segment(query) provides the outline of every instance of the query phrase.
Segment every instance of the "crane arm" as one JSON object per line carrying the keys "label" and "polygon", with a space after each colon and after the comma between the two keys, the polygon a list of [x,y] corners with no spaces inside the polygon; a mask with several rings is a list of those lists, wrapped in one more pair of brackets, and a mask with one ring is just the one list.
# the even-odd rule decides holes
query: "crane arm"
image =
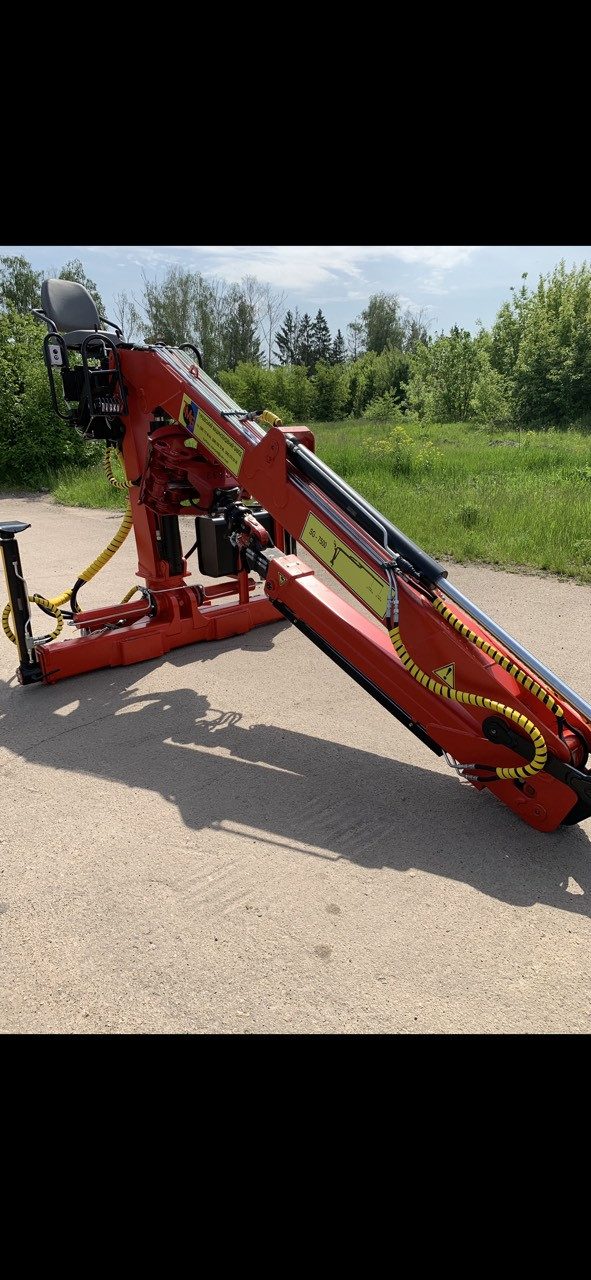
{"label": "crane arm", "polygon": [[[103,438],[121,450],[129,485],[129,500],[138,553],[138,575],[145,580],[143,601],[73,614],[79,634],[74,640],[34,642],[21,635],[21,678],[48,682],[100,666],[139,661],[199,639],[220,639],[281,617],[287,619],[465,781],[480,790],[487,789],[528,824],[544,832],[591,816],[591,776],[585,769],[591,745],[591,706],[448,583],[446,570],[315,456],[313,435],[307,427],[285,427],[270,413],[243,410],[204,371],[194,349],[106,342],[101,363],[93,365],[83,343],[79,400],[70,411],[73,424],[90,438]],[[194,518],[200,568],[216,585],[192,586],[179,526],[186,517]],[[72,372],[66,368],[65,389],[73,386]],[[52,379],[56,359],[45,357]],[[59,348],[54,331],[45,342]]]}

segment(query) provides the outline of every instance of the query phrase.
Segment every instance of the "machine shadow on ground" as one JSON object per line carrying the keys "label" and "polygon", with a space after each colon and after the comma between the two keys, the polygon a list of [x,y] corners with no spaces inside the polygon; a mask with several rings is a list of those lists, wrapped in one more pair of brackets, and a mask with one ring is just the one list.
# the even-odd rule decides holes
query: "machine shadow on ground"
{"label": "machine shadow on ground", "polygon": [[[519,907],[541,903],[584,915],[590,915],[591,865],[588,823],[543,835],[526,826],[492,796],[441,772],[438,759],[431,770],[273,724],[247,724],[231,706],[218,707],[190,687],[163,692],[137,691],[137,681],[144,683],[161,662],[95,672],[54,686],[20,688],[14,680],[0,688],[0,720],[6,752],[36,766],[74,771],[101,784],[111,781],[160,794],[177,809],[188,829],[226,830],[292,849],[298,857],[345,858],[367,869],[419,870],[466,884],[491,897]],[[392,751],[404,753],[405,730],[384,713],[385,739]],[[195,659],[179,650],[167,658],[178,670]],[[249,648],[269,647],[262,629],[250,636]],[[216,656],[217,646],[202,646]]]}

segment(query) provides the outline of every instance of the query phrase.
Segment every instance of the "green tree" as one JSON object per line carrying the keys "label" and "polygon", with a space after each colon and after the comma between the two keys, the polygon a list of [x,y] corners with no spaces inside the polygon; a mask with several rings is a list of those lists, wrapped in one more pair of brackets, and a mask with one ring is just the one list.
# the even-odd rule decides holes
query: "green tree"
{"label": "green tree", "polygon": [[343,410],[347,416],[360,417],[373,399],[388,394],[401,409],[405,403],[405,388],[409,373],[409,358],[399,350],[389,347],[379,355],[372,351],[366,352],[355,361],[351,361],[344,367],[345,377],[345,396]]}
{"label": "green tree", "polygon": [[409,375],[409,357],[397,348],[388,347],[378,355],[372,352],[367,353],[362,359],[364,364],[371,362],[372,374],[373,395],[381,395],[387,392],[392,392],[398,404],[404,399],[404,387]]}
{"label": "green tree", "polygon": [[218,375],[219,384],[228,392],[243,410],[253,413],[268,408],[276,412],[274,405],[275,399],[273,377],[273,372],[263,367],[258,363],[239,362],[234,370],[220,371]]}
{"label": "green tree", "polygon": [[364,336],[364,326],[362,321],[357,319],[347,325],[348,341],[348,347],[352,360],[356,361],[363,352]]}
{"label": "green tree", "polygon": [[136,305],[124,291],[115,295],[112,320],[118,325],[127,342],[133,341],[136,336],[141,333],[141,320]]}
{"label": "green tree", "polygon": [[319,309],[314,321],[310,327],[310,367],[315,370],[319,362],[330,362],[333,348],[332,338],[329,327],[323,312]]}
{"label": "green tree", "polygon": [[44,329],[32,316],[21,314],[13,307],[0,317],[0,473],[3,483],[33,486],[45,483],[49,472],[67,463],[83,464],[96,456],[96,448],[83,441],[74,429],[57,417],[52,407],[48,375],[43,356]]}
{"label": "green tree", "polygon": [[100,316],[107,318],[103,301],[96,285],[86,274],[82,262],[78,259],[73,259],[65,264],[62,268],[59,274],[59,279],[74,281],[84,286],[94,301]]}
{"label": "green tree", "polygon": [[221,318],[220,329],[220,349],[216,362],[232,370],[240,362],[261,364],[263,356],[258,335],[258,323],[255,303],[249,301],[240,287],[233,284],[225,295],[225,304]]}
{"label": "green tree", "polygon": [[260,286],[258,311],[266,349],[268,367],[271,368],[272,358],[272,351],[277,325],[280,317],[283,313],[287,296],[283,291],[277,292],[267,283]]}
{"label": "green tree", "polygon": [[363,417],[369,421],[382,422],[400,422],[403,418],[403,412],[392,391],[387,391],[375,397],[374,397],[364,409]]}
{"label": "green tree", "polygon": [[513,397],[520,421],[544,425],[569,425],[589,415],[591,394],[591,272],[586,262],[568,272],[563,259],[552,273],[540,278],[536,290],[529,295],[522,305],[523,328],[513,374]]}
{"label": "green tree", "polygon": [[153,343],[160,341],[173,347],[186,342],[194,343],[201,352],[205,368],[209,373],[216,373],[222,362],[220,354],[220,296],[199,272],[194,272],[175,266],[170,266],[161,282],[151,280],[143,273],[143,296],[138,304],[141,328],[146,341]]}
{"label": "green tree", "polygon": [[563,259],[552,271],[540,277],[536,289],[529,290],[525,272],[519,290],[512,288],[512,299],[501,306],[491,333],[490,359],[492,368],[500,374],[508,390],[515,417],[521,423],[565,426],[589,419],[591,392],[591,270],[586,262],[568,271]]}
{"label": "green tree", "polygon": [[310,374],[313,368],[314,356],[312,326],[312,322],[308,313],[304,313],[301,322],[298,338],[297,364],[305,366]]}
{"label": "green tree", "polygon": [[408,309],[404,314],[402,322],[404,334],[402,344],[402,351],[411,355],[419,344],[427,346],[431,340],[429,333],[429,323],[426,319],[422,310],[412,312]]}
{"label": "green tree", "polygon": [[308,313],[300,316],[297,306],[294,312],[289,310],[286,314],[283,324],[276,334],[276,354],[280,364],[304,366],[310,373],[313,366],[313,329],[312,322]]}
{"label": "green tree", "polygon": [[346,417],[358,418],[362,416],[365,404],[368,402],[366,396],[366,380],[365,371],[361,360],[353,360],[344,366],[344,396],[343,411]]}
{"label": "green tree", "polygon": [[298,365],[299,342],[301,323],[297,306],[294,313],[289,309],[286,314],[282,325],[277,331],[275,337],[276,349],[275,354],[281,365]]}
{"label": "green tree", "polygon": [[506,378],[513,379],[526,323],[529,304],[529,295],[526,283],[528,273],[522,273],[522,286],[518,292],[511,286],[512,299],[506,301],[501,305],[491,332],[491,366]]}
{"label": "green tree", "polygon": [[343,380],[342,371],[339,366],[330,365],[324,361],[319,361],[315,373],[311,378],[314,394],[312,405],[313,418],[318,421],[333,421],[339,418],[342,414],[345,397],[345,385]]}
{"label": "green tree", "polygon": [[466,421],[474,416],[473,399],[481,367],[477,343],[467,331],[454,326],[448,335],[441,334],[427,347],[421,344],[410,358],[409,379],[406,390],[409,409],[429,421],[454,422]]}
{"label": "green tree", "polygon": [[[151,343],[161,341],[173,347],[184,342],[197,341],[201,336],[197,330],[197,317],[199,309],[199,285],[193,272],[171,265],[162,281],[151,280],[142,272],[143,292],[141,303],[141,323],[145,339]],[[204,283],[204,293],[208,288]]]}
{"label": "green tree", "polygon": [[379,354],[388,346],[402,349],[405,337],[405,328],[398,296],[394,294],[386,294],[382,292],[370,297],[367,308],[360,314],[363,323],[364,345],[366,351],[373,351]]}
{"label": "green tree", "polygon": [[308,377],[308,371],[304,365],[295,365],[286,370],[286,380],[287,396],[286,403],[294,422],[304,424],[311,418],[314,395],[314,389]]}
{"label": "green tree", "polygon": [[343,364],[346,360],[346,344],[342,333],[339,328],[332,345],[332,349],[330,357],[330,362],[334,364]]}
{"label": "green tree", "polygon": [[29,314],[32,308],[40,306],[40,288],[43,277],[42,271],[34,271],[30,263],[22,256],[1,256],[0,261],[0,309],[5,312],[12,307],[21,314]]}
{"label": "green tree", "polygon": [[493,367],[491,358],[492,352],[492,336],[482,327],[475,341],[478,364],[478,370],[474,385],[471,401],[471,409],[476,420],[484,425],[492,427],[501,427],[509,424],[513,416],[513,407],[510,380]]}

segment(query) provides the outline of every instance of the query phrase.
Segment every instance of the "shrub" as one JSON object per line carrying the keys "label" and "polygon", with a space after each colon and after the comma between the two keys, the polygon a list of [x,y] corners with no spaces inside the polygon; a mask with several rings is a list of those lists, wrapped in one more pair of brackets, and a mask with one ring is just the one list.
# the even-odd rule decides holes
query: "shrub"
{"label": "shrub", "polygon": [[43,329],[33,318],[10,309],[0,316],[0,475],[3,483],[31,486],[44,482],[48,472],[64,464],[86,465],[95,460],[96,450],[81,438],[76,431],[56,415],[52,404],[47,370],[43,358]]}

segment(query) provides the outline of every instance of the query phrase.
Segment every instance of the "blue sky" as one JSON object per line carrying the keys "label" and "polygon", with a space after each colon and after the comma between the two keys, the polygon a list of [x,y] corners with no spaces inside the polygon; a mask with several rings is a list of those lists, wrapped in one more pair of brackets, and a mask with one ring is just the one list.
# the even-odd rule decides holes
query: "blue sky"
{"label": "blue sky", "polygon": [[334,337],[339,327],[346,339],[346,326],[360,314],[372,293],[397,293],[403,306],[421,312],[432,336],[457,324],[475,334],[478,320],[490,328],[503,301],[510,298],[510,287],[520,287],[522,272],[528,272],[527,286],[534,288],[540,275],[546,275],[564,258],[568,270],[585,261],[591,265],[591,246],[233,246],[44,246],[0,245],[0,255],[21,254],[37,269],[57,272],[71,258],[81,259],[87,275],[96,283],[112,320],[116,295],[124,292],[141,300],[143,271],[152,279],[161,280],[170,264],[200,271],[204,277],[239,283],[245,275],[252,275],[286,295],[285,308],[307,311],[313,318],[321,308]]}

